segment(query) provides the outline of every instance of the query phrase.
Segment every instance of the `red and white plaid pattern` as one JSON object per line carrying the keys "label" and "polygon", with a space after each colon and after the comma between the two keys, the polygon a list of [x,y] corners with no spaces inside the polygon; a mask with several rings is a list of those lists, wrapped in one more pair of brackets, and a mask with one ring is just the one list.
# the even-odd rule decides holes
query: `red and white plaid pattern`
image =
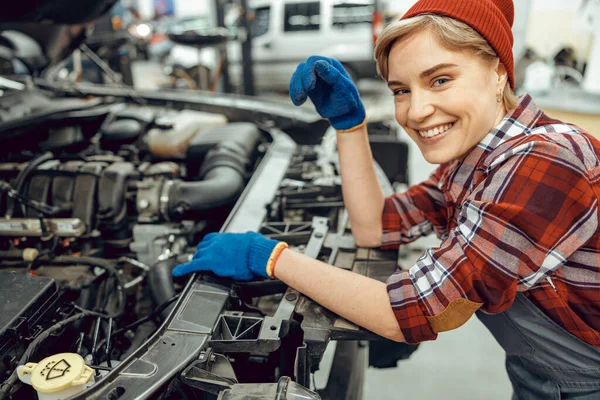
{"label": "red and white plaid pattern", "polygon": [[551,319],[578,338],[600,348],[600,236],[598,231],[600,184],[600,142],[579,128],[550,118],[540,111],[529,96],[525,95],[519,100],[519,105],[464,158],[440,166],[429,180],[412,187],[405,193],[386,198],[383,216],[383,249],[392,249],[433,232],[444,241],[439,247],[427,250],[411,269],[393,274],[387,281],[392,308],[408,343],[414,343],[437,338],[426,318],[440,314],[454,300],[461,298],[483,304],[481,310],[488,313],[502,312],[511,306],[517,292],[522,292]]}

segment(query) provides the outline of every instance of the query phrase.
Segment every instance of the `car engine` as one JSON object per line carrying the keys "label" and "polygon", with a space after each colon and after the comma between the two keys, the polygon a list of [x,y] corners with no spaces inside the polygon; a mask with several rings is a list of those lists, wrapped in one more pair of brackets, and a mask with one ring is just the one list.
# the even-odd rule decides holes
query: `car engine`
{"label": "car engine", "polygon": [[[36,398],[35,388],[19,380],[17,369],[62,353],[78,354],[93,373],[79,398],[217,398],[222,399],[263,398],[358,398],[359,388],[347,383],[363,373],[366,341],[373,341],[369,364],[386,368],[407,357],[416,347],[388,342],[338,317],[279,281],[234,282],[206,274],[172,280],[171,269],[193,256],[196,245],[206,233],[256,231],[288,243],[296,251],[349,270],[383,280],[397,268],[397,253],[355,247],[343,202],[334,141],[324,137],[324,121],[276,105],[225,97],[213,98],[184,93],[157,93],[144,95],[116,88],[69,88],[48,86],[1,96],[0,105],[0,301],[4,304],[0,327],[0,398]],[[328,344],[337,339],[338,368],[331,371],[328,385],[317,392],[309,391],[311,374],[317,371]],[[385,172],[379,171],[386,193],[393,191]],[[293,397],[294,390],[309,397]]]}

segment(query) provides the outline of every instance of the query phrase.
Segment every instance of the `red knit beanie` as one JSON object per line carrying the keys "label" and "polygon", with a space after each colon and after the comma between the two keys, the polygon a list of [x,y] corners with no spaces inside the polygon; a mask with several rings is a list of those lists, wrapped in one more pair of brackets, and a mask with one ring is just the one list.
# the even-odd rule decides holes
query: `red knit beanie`
{"label": "red knit beanie", "polygon": [[512,27],[514,20],[514,5],[512,0],[420,0],[402,16],[401,21],[421,14],[434,14],[447,16],[465,23],[474,29],[485,38],[498,55],[500,60],[506,68],[511,88],[514,90],[514,62],[512,50],[513,42]]}

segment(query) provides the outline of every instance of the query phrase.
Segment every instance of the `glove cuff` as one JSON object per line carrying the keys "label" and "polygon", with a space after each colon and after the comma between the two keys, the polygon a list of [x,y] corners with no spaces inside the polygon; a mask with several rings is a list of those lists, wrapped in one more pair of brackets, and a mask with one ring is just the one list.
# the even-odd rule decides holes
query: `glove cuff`
{"label": "glove cuff", "polygon": [[332,126],[339,132],[348,132],[353,131],[363,126],[366,122],[366,113],[363,105],[359,99],[359,104],[358,109],[350,114],[345,115],[337,117],[332,117],[329,119]]}
{"label": "glove cuff", "polygon": [[270,257],[274,249],[280,242],[272,239],[267,239],[263,237],[258,237],[252,241],[249,247],[248,256],[248,265],[250,270],[256,275],[265,278],[269,278],[266,268]]}
{"label": "glove cuff", "polygon": [[336,133],[342,134],[347,133],[353,132],[362,128],[366,126],[367,122],[367,121],[366,117],[360,124],[356,126],[349,129],[341,130],[336,130]]}

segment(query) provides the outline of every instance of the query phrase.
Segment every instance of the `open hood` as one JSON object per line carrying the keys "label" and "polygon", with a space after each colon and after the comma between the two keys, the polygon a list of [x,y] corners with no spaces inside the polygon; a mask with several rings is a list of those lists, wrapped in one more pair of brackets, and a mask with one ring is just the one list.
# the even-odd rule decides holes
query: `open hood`
{"label": "open hood", "polygon": [[0,22],[32,22],[62,24],[76,24],[90,21],[102,15],[110,9],[116,2],[116,0],[36,0],[12,1],[0,0],[2,12],[0,14]]}
{"label": "open hood", "polygon": [[[22,2],[10,2],[10,6],[6,4],[0,16],[0,56],[4,59],[9,59],[13,57],[21,61],[32,74],[37,75],[50,65],[62,60],[81,44],[86,38],[88,30],[102,17],[109,17],[108,12],[117,0],[26,0]],[[9,2],[0,0],[0,4]]]}
{"label": "open hood", "polygon": [[0,54],[6,59],[16,58],[34,75],[38,76],[46,67],[65,58],[86,39],[86,24],[72,25],[59,25],[39,23],[0,23]]}

